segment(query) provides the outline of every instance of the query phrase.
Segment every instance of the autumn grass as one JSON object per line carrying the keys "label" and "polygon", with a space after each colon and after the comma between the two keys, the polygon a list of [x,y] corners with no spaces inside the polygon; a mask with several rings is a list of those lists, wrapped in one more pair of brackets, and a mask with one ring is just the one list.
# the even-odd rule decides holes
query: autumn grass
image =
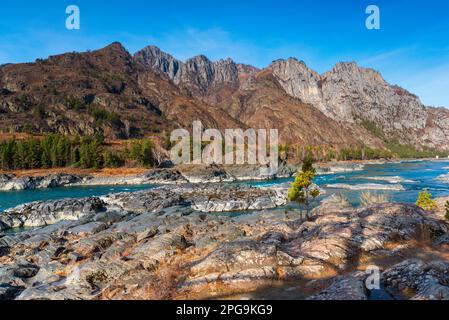
{"label": "autumn grass", "polygon": [[360,201],[362,206],[364,207],[378,204],[382,204],[390,202],[390,199],[388,195],[384,193],[363,192],[360,197]]}

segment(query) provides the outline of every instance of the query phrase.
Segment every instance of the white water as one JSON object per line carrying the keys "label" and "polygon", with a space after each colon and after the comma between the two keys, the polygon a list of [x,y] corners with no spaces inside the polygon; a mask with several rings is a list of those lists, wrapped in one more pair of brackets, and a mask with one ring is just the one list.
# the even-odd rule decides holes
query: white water
{"label": "white water", "polygon": [[392,184],[409,183],[415,183],[415,181],[410,179],[406,179],[398,176],[376,176],[374,177],[367,177],[364,179],[368,180],[381,181],[385,181]]}
{"label": "white water", "polygon": [[329,184],[324,187],[335,189],[357,190],[379,190],[400,191],[405,191],[404,187],[400,184],[392,184],[388,185],[382,184],[369,183],[363,184],[344,184],[341,183],[337,184]]}

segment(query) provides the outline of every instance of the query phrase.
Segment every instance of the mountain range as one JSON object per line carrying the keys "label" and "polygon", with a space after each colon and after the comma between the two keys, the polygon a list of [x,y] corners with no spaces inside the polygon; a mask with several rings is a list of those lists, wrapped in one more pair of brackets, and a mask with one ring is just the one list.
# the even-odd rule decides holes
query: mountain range
{"label": "mountain range", "polygon": [[231,59],[212,61],[202,54],[182,62],[152,45],[132,55],[119,43],[113,43],[102,49],[90,52],[63,54],[23,64],[8,64],[0,66],[0,131],[6,134],[26,133],[35,134],[54,132],[65,134],[93,134],[100,131],[109,139],[125,139],[156,135],[162,136],[179,127],[189,128],[194,120],[201,120],[205,127],[223,129],[232,128],[278,129],[282,143],[306,146],[326,146],[336,149],[365,146],[386,149],[391,142],[421,150],[449,151],[449,109],[424,106],[417,96],[398,86],[387,83],[378,71],[358,66],[355,62],[339,63],[329,72],[318,74],[303,62],[293,58],[278,60],[263,69],[235,62]]}

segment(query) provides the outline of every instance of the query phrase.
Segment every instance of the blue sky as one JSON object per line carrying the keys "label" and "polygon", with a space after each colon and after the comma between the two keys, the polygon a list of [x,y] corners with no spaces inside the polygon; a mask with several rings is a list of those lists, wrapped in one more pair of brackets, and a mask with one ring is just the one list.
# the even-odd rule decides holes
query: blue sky
{"label": "blue sky", "polygon": [[[214,60],[231,56],[236,61],[263,67],[269,65],[274,59],[293,57],[303,60],[311,67],[321,73],[330,70],[338,61],[356,61],[361,65],[379,70],[389,82],[400,85],[419,95],[426,105],[449,106],[449,0],[413,0],[278,0],[176,1],[130,0],[126,1],[110,0],[61,0],[19,1],[3,1],[0,11],[0,63],[33,61],[38,58],[70,51],[81,51],[100,48],[114,41],[120,41],[132,53],[150,44],[156,45],[180,59],[184,59],[199,54],[204,54]],[[65,30],[65,8],[71,4],[78,5],[81,11],[81,29],[73,31]],[[372,3],[381,9],[381,30],[366,30],[365,25],[365,8]]]}

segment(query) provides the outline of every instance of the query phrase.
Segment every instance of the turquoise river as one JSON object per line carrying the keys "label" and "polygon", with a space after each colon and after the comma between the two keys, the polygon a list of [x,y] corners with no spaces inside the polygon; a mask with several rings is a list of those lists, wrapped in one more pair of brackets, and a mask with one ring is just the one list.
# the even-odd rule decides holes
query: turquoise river
{"label": "turquoise river", "polygon": [[[449,196],[449,184],[437,178],[449,172],[449,161],[439,161],[409,161],[397,163],[375,164],[366,164],[363,170],[350,172],[318,176],[314,181],[326,191],[326,195],[333,193],[340,193],[346,196],[352,204],[358,205],[360,194],[365,191],[386,193],[392,202],[407,202],[412,203],[416,201],[419,192],[424,189],[428,189],[434,197]],[[0,192],[0,211],[22,204],[35,201],[69,198],[79,198],[91,196],[102,196],[110,193],[139,191],[156,187],[155,185],[142,185],[138,186],[114,186],[82,187],[67,187],[51,189],[20,191]],[[280,179],[269,181],[250,181],[242,183],[254,186],[268,186],[287,182],[293,179]]]}

